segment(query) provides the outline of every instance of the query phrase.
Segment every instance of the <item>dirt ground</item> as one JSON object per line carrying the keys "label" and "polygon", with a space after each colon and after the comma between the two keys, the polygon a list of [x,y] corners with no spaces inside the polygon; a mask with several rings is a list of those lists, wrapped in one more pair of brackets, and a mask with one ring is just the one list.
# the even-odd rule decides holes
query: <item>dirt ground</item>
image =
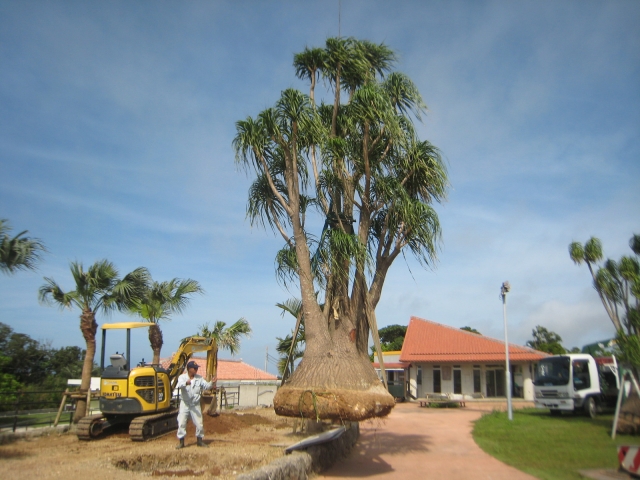
{"label": "dirt ground", "polygon": [[147,442],[131,442],[126,430],[114,431],[110,434],[92,441],[79,441],[74,433],[54,434],[17,440],[0,446],[0,470],[12,478],[29,479],[79,478],[91,480],[118,480],[154,477],[163,478],[189,477],[203,479],[232,479],[238,474],[251,471],[284,455],[284,448],[302,439],[304,435],[293,433],[294,419],[276,416],[272,408],[264,408],[222,413],[216,417],[205,416],[205,442],[210,448],[196,448],[194,427],[189,421],[184,449],[176,450],[177,440],[174,432]]}

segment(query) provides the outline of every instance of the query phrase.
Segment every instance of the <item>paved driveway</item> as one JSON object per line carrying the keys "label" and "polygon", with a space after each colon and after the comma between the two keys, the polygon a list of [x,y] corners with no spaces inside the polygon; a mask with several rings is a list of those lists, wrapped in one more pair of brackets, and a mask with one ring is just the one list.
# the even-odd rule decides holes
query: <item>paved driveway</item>
{"label": "paved driveway", "polygon": [[360,426],[360,439],[347,459],[341,461],[317,478],[328,479],[361,478],[384,479],[408,479],[469,480],[473,479],[512,480],[535,480],[535,478],[503,463],[483,452],[474,442],[471,433],[474,421],[487,411],[496,408],[495,404],[470,403],[464,408],[421,408],[415,403],[402,403],[396,405],[389,417],[383,420],[362,422]]}

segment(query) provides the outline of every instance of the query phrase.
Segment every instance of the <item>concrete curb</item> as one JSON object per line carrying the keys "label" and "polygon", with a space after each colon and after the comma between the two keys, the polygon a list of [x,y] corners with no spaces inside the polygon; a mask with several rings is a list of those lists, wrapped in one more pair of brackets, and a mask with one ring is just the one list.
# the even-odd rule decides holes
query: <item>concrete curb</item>
{"label": "concrete curb", "polygon": [[331,467],[338,459],[346,457],[355,444],[359,436],[359,423],[353,422],[341,436],[335,440],[318,445],[311,446],[304,451],[296,451],[250,473],[238,475],[235,480],[305,480],[313,473],[319,473]]}

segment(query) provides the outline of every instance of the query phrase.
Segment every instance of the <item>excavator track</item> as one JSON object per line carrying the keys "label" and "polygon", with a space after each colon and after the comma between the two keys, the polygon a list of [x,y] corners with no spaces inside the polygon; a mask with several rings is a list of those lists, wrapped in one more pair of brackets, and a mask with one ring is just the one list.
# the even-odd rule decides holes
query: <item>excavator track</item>
{"label": "excavator track", "polygon": [[173,409],[162,413],[136,417],[131,421],[129,429],[129,435],[132,441],[144,441],[161,436],[177,429],[178,425],[177,417],[178,413],[178,409]]}
{"label": "excavator track", "polygon": [[97,414],[90,416],[85,416],[78,422],[76,432],[78,439],[87,441],[95,438],[101,434],[104,428],[104,424],[107,418],[101,414]]}

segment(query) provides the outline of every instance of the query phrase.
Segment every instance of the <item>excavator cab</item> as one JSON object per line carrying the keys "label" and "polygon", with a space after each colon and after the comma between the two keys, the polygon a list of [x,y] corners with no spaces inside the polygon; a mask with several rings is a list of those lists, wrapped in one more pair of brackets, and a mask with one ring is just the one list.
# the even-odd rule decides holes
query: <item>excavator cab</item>
{"label": "excavator cab", "polygon": [[111,364],[105,368],[102,363],[100,406],[101,412],[105,415],[135,414],[135,415],[156,413],[168,410],[171,406],[170,378],[167,371],[159,366],[155,365],[130,367],[130,330],[134,328],[149,327],[150,323],[140,322],[130,322],[117,324],[104,324],[103,329],[102,362],[104,362],[104,355],[106,331],[110,329],[127,329],[127,355],[117,353],[110,356]]}

